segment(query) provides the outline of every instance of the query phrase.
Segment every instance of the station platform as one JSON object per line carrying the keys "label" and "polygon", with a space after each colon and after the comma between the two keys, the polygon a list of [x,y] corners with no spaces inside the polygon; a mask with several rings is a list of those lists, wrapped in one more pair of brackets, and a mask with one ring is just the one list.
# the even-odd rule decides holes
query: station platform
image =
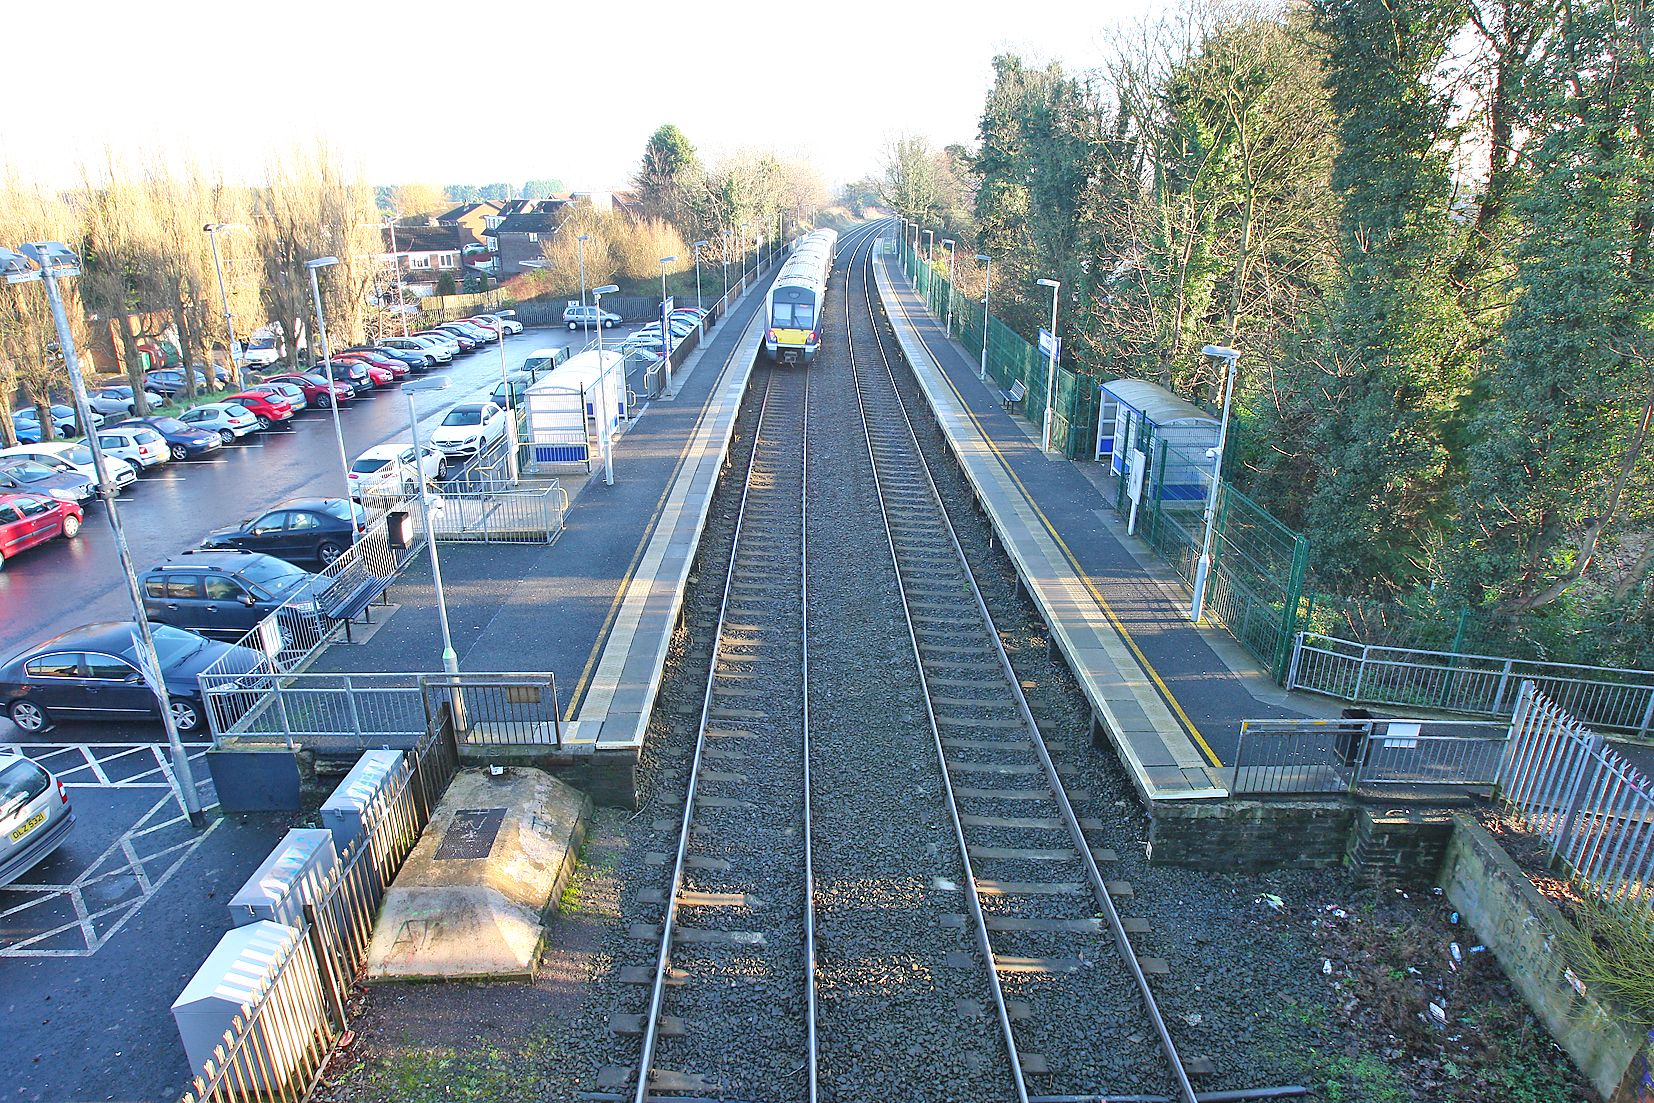
{"label": "station platform", "polygon": [[1038,429],[1003,409],[998,389],[978,379],[979,353],[956,344],[927,309],[893,256],[878,248],[874,279],[896,337],[952,450],[1092,708],[1096,722],[1115,747],[1145,801],[1220,799],[1228,795],[1226,763],[1235,751],[1241,719],[1306,716],[1310,713],[1261,672],[1250,668],[1243,652],[1221,630],[1196,627],[1187,620],[1188,595],[1169,570],[1153,562],[1140,542],[1128,537],[1081,463],[1041,452]]}

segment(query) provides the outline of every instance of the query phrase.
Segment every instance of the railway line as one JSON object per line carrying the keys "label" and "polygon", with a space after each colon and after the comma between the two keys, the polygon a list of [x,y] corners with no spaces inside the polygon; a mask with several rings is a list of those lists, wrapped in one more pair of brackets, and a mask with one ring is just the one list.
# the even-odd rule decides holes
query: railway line
{"label": "railway line", "polygon": [[660,916],[631,930],[655,943],[652,965],[623,968],[620,978],[649,993],[641,1011],[610,1020],[614,1032],[640,1039],[635,1061],[593,1098],[783,1100],[894,1098],[1040,1101],[1197,1098],[1146,977],[1161,964],[1138,955],[1131,938],[1143,928],[1120,914],[1101,866],[1112,857],[1095,823],[1079,815],[1043,739],[907,417],[870,280],[872,228],[843,239],[821,354],[808,371],[786,366],[756,373],[749,399],[759,406],[716,621],[700,714],[665,887],[644,896]]}

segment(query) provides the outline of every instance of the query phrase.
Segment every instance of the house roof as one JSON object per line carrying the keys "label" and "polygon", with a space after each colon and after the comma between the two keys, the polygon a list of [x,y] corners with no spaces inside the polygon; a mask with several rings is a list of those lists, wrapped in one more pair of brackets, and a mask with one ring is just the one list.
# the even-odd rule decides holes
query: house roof
{"label": "house roof", "polygon": [[455,223],[468,216],[479,211],[486,215],[501,214],[505,207],[513,201],[489,200],[480,200],[461,204],[438,216],[438,223]]}
{"label": "house roof", "polygon": [[[401,254],[425,252],[458,252],[462,244],[460,239],[463,235],[467,242],[471,240],[470,235],[457,225],[433,226],[399,226],[395,228],[396,249]],[[382,232],[382,244],[387,254],[391,251],[391,232],[387,229]]]}
{"label": "house roof", "polygon": [[555,232],[562,219],[561,208],[567,204],[568,200],[542,200],[535,203],[532,210],[510,215],[496,229],[483,231],[485,236],[526,233],[549,234]]}

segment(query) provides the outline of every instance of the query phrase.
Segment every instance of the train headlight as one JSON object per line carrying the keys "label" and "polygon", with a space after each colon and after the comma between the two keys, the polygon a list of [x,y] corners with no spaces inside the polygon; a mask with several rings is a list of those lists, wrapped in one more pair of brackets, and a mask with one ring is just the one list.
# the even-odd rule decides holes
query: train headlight
{"label": "train headlight", "polygon": [[772,343],[775,343],[778,339],[777,332],[774,328],[767,330],[767,340]]}

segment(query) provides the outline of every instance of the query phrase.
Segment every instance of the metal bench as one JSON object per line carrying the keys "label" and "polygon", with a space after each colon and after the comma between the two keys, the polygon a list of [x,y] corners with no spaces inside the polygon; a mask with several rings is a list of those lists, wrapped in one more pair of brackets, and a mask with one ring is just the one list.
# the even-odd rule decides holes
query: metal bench
{"label": "metal bench", "polygon": [[346,628],[347,642],[351,640],[351,625],[356,617],[364,614],[372,603],[387,591],[393,580],[392,576],[378,576],[364,570],[341,575],[318,599],[318,612],[323,619],[343,622]]}
{"label": "metal bench", "polygon": [[1027,392],[1027,388],[1022,380],[1016,380],[1009,389],[999,392],[1002,406],[1008,410],[1025,399]]}

